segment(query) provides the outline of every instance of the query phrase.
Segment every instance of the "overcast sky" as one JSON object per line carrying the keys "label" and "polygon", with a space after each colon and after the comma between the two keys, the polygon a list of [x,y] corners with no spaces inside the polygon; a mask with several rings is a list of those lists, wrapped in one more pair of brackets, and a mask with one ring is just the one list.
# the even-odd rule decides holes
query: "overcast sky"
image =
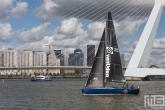
{"label": "overcast sky", "polygon": [[[63,53],[73,53],[74,48],[79,48],[83,50],[86,59],[86,50],[87,44],[92,44],[96,45],[96,51],[100,39],[102,35],[105,24],[106,12],[111,11],[113,16],[116,32],[121,53],[125,54],[125,58],[126,62],[128,62],[142,32],[146,22],[152,10],[154,4],[154,0],[90,0],[0,0],[0,46],[1,50],[6,50],[9,46],[17,49],[20,51],[30,49],[28,50],[41,51],[48,51],[48,47],[44,46],[49,43],[52,47],[52,49],[61,49]],[[165,23],[165,16],[164,11],[161,18],[160,23],[156,37],[154,43],[149,65],[154,64],[161,66],[165,66],[165,33],[164,29]]]}

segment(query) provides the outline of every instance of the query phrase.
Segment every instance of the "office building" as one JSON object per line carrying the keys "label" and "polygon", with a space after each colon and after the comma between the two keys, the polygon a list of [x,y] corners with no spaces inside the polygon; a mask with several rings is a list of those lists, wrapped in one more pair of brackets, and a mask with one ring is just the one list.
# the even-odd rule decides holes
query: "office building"
{"label": "office building", "polygon": [[[54,50],[52,49],[50,49],[50,54],[48,56],[48,66],[60,66],[60,59],[58,59]],[[48,73],[55,74],[56,74],[60,73],[60,69],[48,69]],[[59,53],[58,52],[58,54],[59,54]]]}
{"label": "office building", "polygon": [[57,59],[60,59],[60,66],[64,66],[64,60],[62,56],[61,50],[54,50],[55,55]]}
{"label": "office building", "polygon": [[[69,55],[69,60],[68,58],[69,64],[69,66],[83,66],[84,56],[84,54],[83,54],[81,49],[77,49],[73,51],[75,52],[70,54]],[[81,69],[76,69],[76,72],[79,73],[83,73],[83,70]]]}
{"label": "office building", "polygon": [[125,67],[125,63],[124,54],[120,54],[121,61],[122,65],[122,67]]}
{"label": "office building", "polygon": [[[34,58],[33,60],[34,54],[33,56],[33,51],[27,50],[23,50],[22,54],[21,52],[20,65],[22,67],[30,67],[34,66]],[[29,70],[21,70],[22,73],[27,73],[29,76],[32,72],[32,69],[27,69]]]}
{"label": "office building", "polygon": [[[47,59],[46,56],[47,58],[46,53],[47,52],[37,51],[34,55],[34,66],[47,66],[47,61],[46,63]],[[40,74],[45,73],[46,73],[46,69],[35,69],[35,71],[34,69],[35,73],[42,73]]]}
{"label": "office building", "polygon": [[[18,54],[17,50],[15,50],[12,48],[8,48],[8,50],[4,52],[4,57],[3,62],[4,60],[3,64],[4,62],[4,67],[18,67]],[[4,71],[8,73],[6,74],[16,74],[17,70],[6,70]]]}
{"label": "office building", "polygon": [[87,45],[87,66],[92,66],[95,58],[95,45]]}
{"label": "office building", "polygon": [[65,52],[63,55],[62,53],[62,60],[63,58],[62,62],[62,66],[68,66],[68,56]]}
{"label": "office building", "polygon": [[4,65],[3,61],[4,59],[4,52],[2,51],[0,51],[0,67],[3,67]]}

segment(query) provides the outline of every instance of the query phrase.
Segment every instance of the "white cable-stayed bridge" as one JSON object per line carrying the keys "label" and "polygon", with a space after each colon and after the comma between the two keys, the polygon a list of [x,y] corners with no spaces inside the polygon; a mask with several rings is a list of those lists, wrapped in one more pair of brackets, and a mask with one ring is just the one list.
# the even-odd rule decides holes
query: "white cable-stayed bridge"
{"label": "white cable-stayed bridge", "polygon": [[[104,24],[105,20],[105,14],[107,11],[111,11],[114,19],[114,22],[118,25],[115,27],[117,31],[116,33],[118,37],[118,39],[117,37],[120,53],[124,54],[126,53],[127,54],[126,59],[131,59],[131,52],[127,51],[133,44],[136,40],[137,42],[141,34],[142,28],[140,31],[138,26],[143,24],[145,20],[143,19],[147,19],[151,12],[154,5],[154,0],[152,0],[143,4],[140,3],[140,1],[137,1],[137,7],[136,5],[129,2],[119,1],[121,2],[111,1],[103,1],[105,0],[101,1],[102,2],[97,1],[93,3],[92,4],[91,1],[85,3],[81,3],[74,7],[72,11],[68,10],[57,17],[60,19],[55,19],[47,29],[47,30],[42,29],[36,32],[30,34],[32,35],[29,36],[46,36],[51,35],[53,34],[48,32],[50,32],[59,26],[60,31],[54,34],[53,41],[44,43],[42,45],[48,44],[50,50],[50,44],[52,47],[52,49],[57,50],[55,49],[60,50],[68,54],[72,51],[73,53],[73,48],[76,49],[82,49],[83,53],[88,48],[84,47],[88,44],[94,44],[96,47],[96,51],[98,46],[98,42],[102,36],[97,33],[99,30],[103,31],[101,29],[96,27],[100,27],[100,23]],[[10,65],[5,65],[5,67],[0,67],[0,70],[18,70],[41,69],[89,69],[92,67],[90,66],[86,66],[79,65],[81,61],[82,62],[86,65],[87,60],[86,62],[88,56],[84,54],[83,59],[75,61],[75,65],[64,66],[60,65],[59,66],[55,65],[56,66],[49,65],[48,67],[48,62],[45,63],[44,66],[38,65],[30,65],[27,63],[33,62],[33,59],[29,59],[26,64],[22,64],[22,66],[20,62],[20,66],[15,66],[11,64]],[[74,31],[78,32],[77,31],[74,26],[74,23],[70,21],[72,20],[76,20],[77,18],[78,23],[82,23],[83,27],[82,29],[85,33],[90,35],[86,37],[85,38],[85,34],[81,35],[78,35],[74,33]],[[35,51],[39,51],[36,49],[40,49],[45,52],[46,50],[42,47],[40,42],[36,42],[35,45],[31,46],[29,45],[24,47],[25,49]],[[96,30],[95,33],[100,36],[97,36],[95,34],[91,34],[89,30],[89,26],[92,30]],[[68,63],[73,61],[77,59],[75,55],[72,59],[70,59]],[[130,28],[134,28],[132,32],[127,32]],[[67,18],[67,22],[62,22],[66,18]],[[66,39],[60,39],[60,37],[64,37]],[[20,51],[21,49],[19,48],[15,48]],[[63,28],[62,24],[64,23],[65,25]],[[91,4],[91,7],[86,4]],[[12,60],[11,56],[10,58],[10,62]],[[124,29],[125,31],[126,32],[122,33]],[[77,38],[76,42],[73,41]],[[47,31],[47,34],[45,34],[45,31]],[[124,71],[127,68],[123,68]],[[65,42],[68,40],[70,42]],[[125,24],[128,23],[127,25]],[[67,51],[70,50],[69,52]],[[92,50],[91,53],[92,55]],[[51,60],[50,58],[49,61]]]}

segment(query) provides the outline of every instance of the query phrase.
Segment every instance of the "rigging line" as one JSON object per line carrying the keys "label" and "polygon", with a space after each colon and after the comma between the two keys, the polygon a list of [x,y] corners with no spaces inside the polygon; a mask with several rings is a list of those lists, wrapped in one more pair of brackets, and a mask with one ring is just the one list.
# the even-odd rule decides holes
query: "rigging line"
{"label": "rigging line", "polygon": [[[77,16],[77,18],[81,17],[81,15],[85,14],[86,16],[84,18],[87,17],[87,15],[90,15],[89,13],[86,14],[84,13],[88,12],[93,9],[97,7],[97,5],[94,5],[94,4],[96,4],[97,2],[94,2],[94,4],[91,5],[94,5],[94,7],[90,8],[91,6],[85,7],[85,8],[83,7],[83,10],[80,11],[76,13],[74,13],[74,15],[71,16],[75,16],[76,14],[81,13],[79,16]],[[83,10],[86,10],[87,8],[90,8],[90,10],[84,11]],[[65,18],[66,16],[61,18]],[[96,10],[93,10],[93,12]],[[100,4],[97,4],[100,5]],[[59,19],[62,20],[62,19]],[[56,24],[58,26],[57,24]],[[106,5],[106,4],[105,4]],[[77,9],[76,9],[77,10]],[[91,11],[92,12],[92,11]],[[82,13],[83,12],[83,13]],[[60,24],[60,23],[59,23]],[[53,27],[53,26],[52,27]]]}
{"label": "rigging line", "polygon": [[97,11],[97,13],[98,13],[98,12]]}
{"label": "rigging line", "polygon": [[[83,10],[89,7],[91,6],[89,6],[84,8],[82,5],[83,8],[84,9],[76,13],[73,14],[76,15],[77,13],[81,13],[79,16],[78,16],[76,17],[80,17],[80,15],[82,15],[81,11],[82,13],[83,11]],[[98,1],[93,3],[92,1],[92,5],[96,4],[100,1],[98,0]],[[95,6],[89,10],[85,12],[87,12],[91,10],[97,6],[98,5]],[[48,27],[48,29],[55,26],[52,25]],[[35,33],[31,34],[33,35],[38,34],[36,31]],[[61,23],[57,23],[56,26],[59,26],[57,25]],[[79,9],[78,7],[76,10],[75,8],[75,11]],[[45,29],[46,28],[40,29],[46,31],[43,29]],[[57,22],[57,20],[53,21],[56,22]],[[61,19],[63,18],[59,19],[59,20],[63,20]],[[65,15],[64,17],[66,17]],[[88,3],[87,2],[87,4],[88,4]],[[86,4],[85,3],[85,5],[86,5]],[[93,12],[94,12],[94,11],[93,10]],[[68,14],[69,16],[69,13]]]}
{"label": "rigging line", "polygon": [[64,47],[64,46],[63,45],[63,47]]}
{"label": "rigging line", "polygon": [[[125,37],[123,36],[121,39],[122,39]],[[140,12],[139,10],[138,14]],[[119,41],[121,42],[122,40]],[[130,17],[129,19],[131,19]],[[135,21],[134,19],[133,21]],[[129,34],[128,33],[128,35],[129,35]],[[126,36],[127,36],[127,35],[126,34]]]}
{"label": "rigging line", "polygon": [[[127,35],[125,35],[126,37],[124,37],[120,40],[119,47],[121,45],[122,41],[124,41],[125,40],[125,38],[127,39],[129,39],[127,38]],[[136,31],[136,30],[135,30]],[[129,35],[129,34],[128,35]],[[133,36],[133,35],[132,36]]]}
{"label": "rigging line", "polygon": [[[132,34],[130,41],[129,39],[130,43],[132,41],[134,36],[135,36],[138,31],[137,29],[133,35]],[[149,13],[150,11],[150,14],[152,10],[148,9],[149,10],[144,13]],[[123,49],[123,52],[127,47],[128,45],[129,47],[128,43]]]}
{"label": "rigging line", "polygon": [[[84,6],[87,5],[88,3],[90,3],[90,2],[87,0],[86,1],[88,1],[88,2],[85,2],[85,3],[87,3],[87,4],[84,4],[84,2],[81,2],[79,4],[62,13],[60,15],[57,16],[62,16],[62,15],[65,15],[66,16],[78,10],[78,9],[83,8]],[[71,11],[72,9],[76,9],[74,11]],[[91,0],[91,3],[93,3],[93,1]],[[78,7],[77,9],[76,7]],[[69,13],[67,13],[68,11]],[[83,4],[83,5],[82,5]],[[55,18],[56,18],[56,17]],[[54,18],[53,19],[54,19]]]}
{"label": "rigging line", "polygon": [[[126,38],[129,34],[125,35],[124,37],[122,37],[122,39],[119,41],[119,45],[123,41],[123,39],[125,40],[124,38]],[[139,13],[142,11],[143,14],[143,10],[144,10],[144,12],[146,12],[146,9],[148,9],[148,8],[143,9],[141,8],[141,11],[138,12]],[[139,16],[138,15],[136,19],[133,19],[133,21],[136,21],[138,17],[140,18],[139,16],[141,16],[142,14],[138,14]],[[129,19],[131,19],[130,17]],[[134,16],[132,18],[133,18]],[[149,9],[150,10],[150,9]]]}
{"label": "rigging line", "polygon": [[[119,45],[123,42],[121,41],[124,41],[126,37],[127,39],[127,36],[130,34],[126,35],[125,34],[125,38],[124,36],[123,39],[118,42],[120,42]],[[138,30],[137,29],[131,37],[135,37],[134,36]],[[121,49],[124,50],[124,49],[125,48]],[[125,47],[126,49],[126,46]],[[122,54],[122,51],[121,52]]]}
{"label": "rigging line", "polygon": [[[80,7],[75,9],[73,12],[77,10],[82,7],[85,7],[83,5]],[[69,14],[68,12],[66,16],[70,14],[70,12]],[[66,11],[68,11],[72,9],[72,8],[68,10]],[[88,1],[87,5],[89,3]],[[80,3],[79,5],[81,5]],[[85,3],[84,5],[86,5]],[[82,1],[82,3],[83,3],[83,2]],[[93,3],[93,2],[92,1],[92,3]],[[97,3],[97,2],[96,1],[96,3]],[[81,11],[80,10],[80,12],[81,12]],[[65,13],[65,12],[64,11],[64,13]],[[35,33],[34,32],[34,34],[35,34]]]}
{"label": "rigging line", "polygon": [[[139,10],[138,14],[140,12]],[[134,18],[134,17],[135,16],[131,17]],[[129,19],[131,19],[130,17]],[[139,18],[140,18],[140,17],[139,16]],[[135,21],[135,20],[134,19],[134,21]]]}

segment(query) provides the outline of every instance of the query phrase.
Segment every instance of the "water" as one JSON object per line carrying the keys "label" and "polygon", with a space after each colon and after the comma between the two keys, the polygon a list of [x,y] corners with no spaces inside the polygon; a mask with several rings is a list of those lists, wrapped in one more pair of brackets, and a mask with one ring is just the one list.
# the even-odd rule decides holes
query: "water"
{"label": "water", "polygon": [[51,82],[32,82],[28,79],[6,79],[5,82],[0,82],[0,110],[140,110],[149,109],[151,108],[144,107],[144,95],[147,94],[165,94],[165,81],[147,81],[127,82],[130,84],[139,85],[141,90],[139,95],[129,95],[107,96],[82,96],[81,94],[81,90],[84,85],[86,81],[86,79],[81,79],[77,78],[79,79],[55,79]]}

